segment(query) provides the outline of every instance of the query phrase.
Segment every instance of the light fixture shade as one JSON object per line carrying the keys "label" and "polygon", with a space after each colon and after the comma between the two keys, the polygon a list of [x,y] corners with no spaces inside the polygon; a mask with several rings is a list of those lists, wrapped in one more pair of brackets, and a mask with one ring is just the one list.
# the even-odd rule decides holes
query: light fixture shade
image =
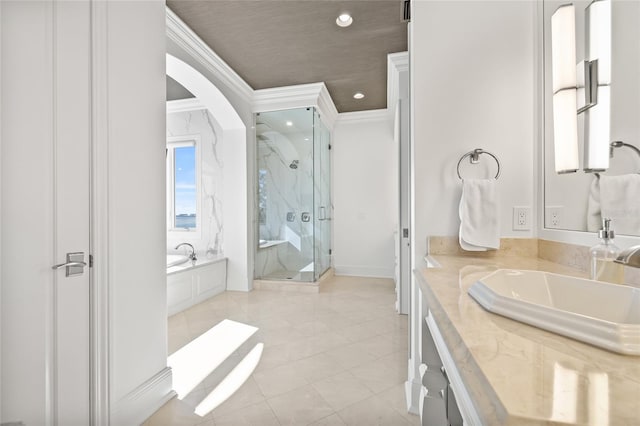
{"label": "light fixture shade", "polygon": [[597,61],[597,104],[586,111],[585,120],[586,129],[584,143],[584,170],[588,172],[605,171],[609,166],[609,157],[611,110],[611,92],[610,88],[611,78],[611,42],[612,38],[611,29],[611,2],[607,0],[599,0],[591,3],[586,9],[587,39],[587,56],[590,61]]}
{"label": "light fixture shade", "polygon": [[347,13],[342,13],[344,14],[339,15],[337,19],[336,20],[336,24],[341,27],[346,27],[350,26],[353,22],[353,19],[351,15]]}
{"label": "light fixture shade", "polygon": [[575,9],[572,4],[560,6],[552,16],[551,21],[552,51],[552,85],[554,94],[560,90],[576,87],[576,48],[575,25]]}
{"label": "light fixture shade", "polygon": [[611,2],[608,0],[599,0],[591,3],[586,10],[587,38],[588,36],[587,51],[587,59],[592,60],[598,59],[598,85],[607,85],[611,83],[611,42],[612,38],[611,27]]}
{"label": "light fixture shade", "polygon": [[579,167],[578,140],[576,105],[576,89],[572,90],[563,90],[558,92],[553,95],[553,115],[555,166],[555,171],[560,174],[576,172]]}
{"label": "light fixture shade", "polygon": [[579,166],[576,95],[576,68],[575,9],[573,5],[565,5],[558,8],[551,18],[552,42],[552,71],[553,105],[554,145],[555,161],[555,169],[557,173],[569,173],[577,171]]}
{"label": "light fixture shade", "polygon": [[610,86],[598,86],[598,103],[586,111],[585,122],[586,130],[585,134],[584,155],[584,170],[588,172],[596,172],[608,169],[610,157],[609,155],[610,137],[610,92]]}

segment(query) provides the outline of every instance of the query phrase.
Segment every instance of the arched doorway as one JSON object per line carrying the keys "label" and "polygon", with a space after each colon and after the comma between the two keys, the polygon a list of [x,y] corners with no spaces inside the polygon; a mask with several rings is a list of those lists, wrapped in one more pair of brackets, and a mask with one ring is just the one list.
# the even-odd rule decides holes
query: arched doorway
{"label": "arched doorway", "polygon": [[224,254],[227,259],[227,290],[249,291],[251,287],[251,274],[249,269],[248,234],[249,227],[248,212],[246,127],[234,107],[219,89],[199,72],[183,61],[170,54],[166,54],[166,73],[193,94],[211,114],[222,134],[220,136],[224,142],[222,156],[225,166],[223,192],[224,190],[223,211],[224,224],[223,228],[224,242]]}

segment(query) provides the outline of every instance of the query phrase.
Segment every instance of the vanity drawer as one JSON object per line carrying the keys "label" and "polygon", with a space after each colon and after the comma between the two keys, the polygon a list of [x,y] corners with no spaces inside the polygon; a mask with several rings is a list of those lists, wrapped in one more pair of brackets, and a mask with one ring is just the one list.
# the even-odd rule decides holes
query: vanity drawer
{"label": "vanity drawer", "polygon": [[434,367],[439,370],[443,365],[442,361],[439,355],[433,338],[426,321],[427,321],[428,315],[422,324],[422,332],[421,359],[422,363],[430,367]]}
{"label": "vanity drawer", "polygon": [[423,386],[420,395],[420,407],[419,407],[422,426],[450,426],[447,417],[446,402],[444,397],[440,392],[432,396],[425,386]]}
{"label": "vanity drawer", "polygon": [[450,426],[463,426],[464,422],[457,403],[454,392],[449,384],[447,387],[447,396],[446,400],[447,412],[447,418],[449,422]]}

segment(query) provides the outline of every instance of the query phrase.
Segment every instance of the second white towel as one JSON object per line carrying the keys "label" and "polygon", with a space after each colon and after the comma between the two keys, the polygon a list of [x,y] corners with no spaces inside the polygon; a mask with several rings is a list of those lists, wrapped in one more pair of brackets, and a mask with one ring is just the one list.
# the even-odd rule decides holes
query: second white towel
{"label": "second white towel", "polygon": [[498,201],[498,197],[495,179],[464,179],[459,209],[459,214],[461,221],[459,235],[459,242],[462,249],[469,251],[485,251],[489,249],[498,249],[500,245]]}
{"label": "second white towel", "polygon": [[588,231],[598,231],[602,226],[602,218],[609,218],[612,222],[612,228],[617,234],[640,235],[640,197],[640,174],[627,174],[623,175],[609,176],[603,175],[593,180],[590,190],[587,214],[587,225]]}
{"label": "second white towel", "polygon": [[601,176],[600,181],[600,191],[601,213],[603,218],[610,218],[612,221],[612,227],[617,234],[636,235],[640,234],[640,174],[626,174],[628,175],[610,176]]}

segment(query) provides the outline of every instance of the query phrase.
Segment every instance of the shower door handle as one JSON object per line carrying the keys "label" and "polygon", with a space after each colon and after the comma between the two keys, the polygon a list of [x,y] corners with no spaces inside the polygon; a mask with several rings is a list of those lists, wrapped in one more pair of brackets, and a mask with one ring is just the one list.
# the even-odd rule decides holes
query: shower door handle
{"label": "shower door handle", "polygon": [[326,209],[324,206],[320,206],[319,209],[318,220],[322,221],[326,220]]}

